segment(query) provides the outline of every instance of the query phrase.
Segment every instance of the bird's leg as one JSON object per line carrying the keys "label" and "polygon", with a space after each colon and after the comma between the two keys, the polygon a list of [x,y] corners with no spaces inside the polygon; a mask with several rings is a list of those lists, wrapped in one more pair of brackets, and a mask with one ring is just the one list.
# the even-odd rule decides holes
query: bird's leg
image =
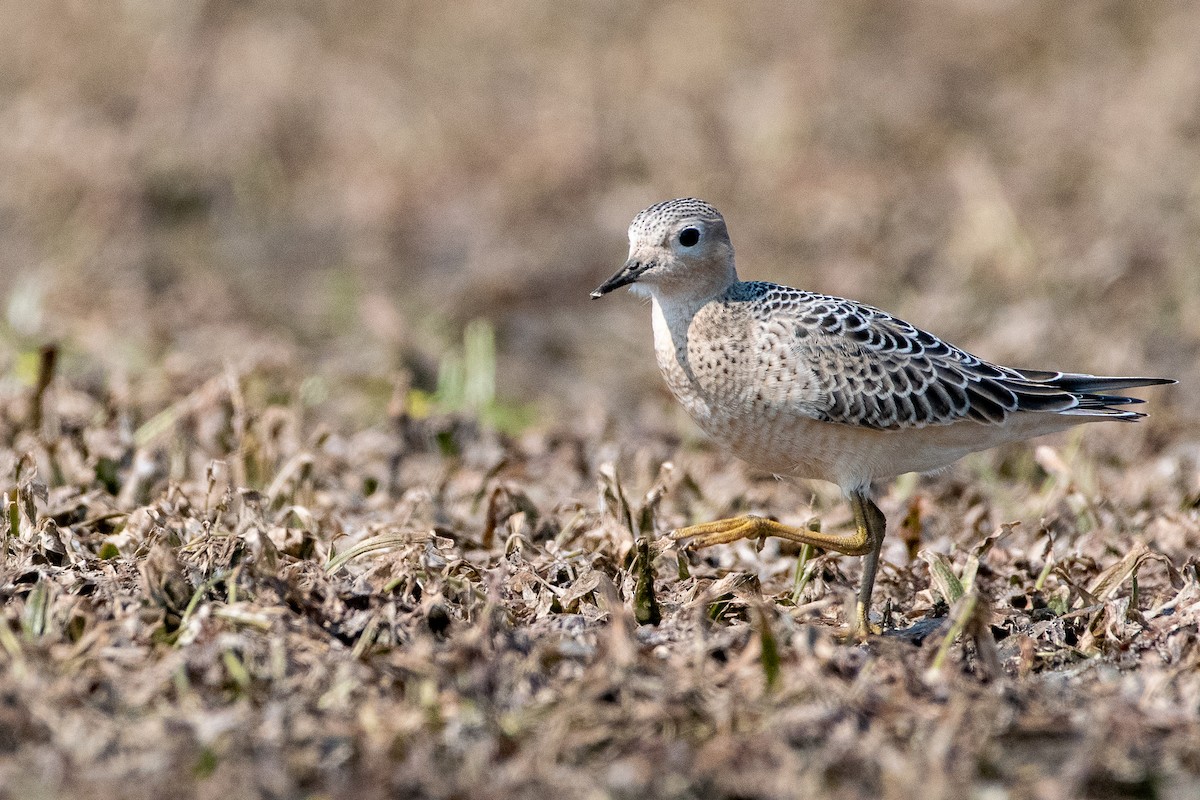
{"label": "bird's leg", "polygon": [[869,624],[868,613],[886,522],[885,517],[870,499],[866,491],[854,491],[849,496],[854,515],[855,529],[853,533],[844,535],[793,527],[762,517],[749,515],[690,526],[673,531],[669,536],[674,541],[689,540],[686,544],[687,549],[700,549],[744,539],[756,539],[772,536],[853,556],[866,556],[852,631],[854,638],[865,638],[869,633],[878,632]]}
{"label": "bird's leg", "polygon": [[864,639],[871,633],[882,633],[881,629],[870,624],[868,617],[875,579],[886,527],[886,518],[873,502],[865,491],[854,491],[849,496],[853,511],[856,529],[869,543],[869,548],[865,555],[852,633],[855,638]]}
{"label": "bird's leg", "polygon": [[849,555],[865,555],[870,552],[871,546],[867,529],[857,523],[855,534],[841,535],[793,527],[766,518],[753,515],[743,516],[694,525],[672,531],[668,537],[676,541],[691,539],[685,544],[688,549],[701,549],[742,539],[754,539],[772,536],[803,544],[807,544]]}

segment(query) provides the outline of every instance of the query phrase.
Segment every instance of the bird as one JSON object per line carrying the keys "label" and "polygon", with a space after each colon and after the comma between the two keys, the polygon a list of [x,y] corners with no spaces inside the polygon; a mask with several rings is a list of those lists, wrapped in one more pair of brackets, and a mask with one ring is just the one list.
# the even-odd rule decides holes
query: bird
{"label": "bird", "polygon": [[823,480],[838,485],[853,510],[854,532],[846,534],[792,527],[762,516],[748,515],[691,525],[670,532],[670,538],[691,549],[772,536],[865,559],[850,634],[861,640],[881,630],[868,616],[887,520],[874,501],[874,487],[905,473],[938,471],[969,453],[1095,421],[1136,421],[1146,415],[1128,408],[1143,400],[1118,393],[1133,388],[1175,383],[1165,378],[1099,376],[1069,372],[1010,368],[984,360],[878,308],[855,301],[767,282],[739,280],[726,219],[710,203],[692,197],[657,202],[637,214],[628,228],[629,254],[624,266],[590,294],[595,299],[622,287],[651,299],[655,358],[670,391],[707,435],[750,465],[782,477]]}

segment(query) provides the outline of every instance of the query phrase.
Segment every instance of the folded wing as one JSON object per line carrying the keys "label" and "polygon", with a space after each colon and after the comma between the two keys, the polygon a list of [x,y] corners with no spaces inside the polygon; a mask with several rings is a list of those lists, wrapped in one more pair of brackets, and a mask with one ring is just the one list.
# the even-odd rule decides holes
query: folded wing
{"label": "folded wing", "polygon": [[[1125,408],[1144,401],[1112,392],[1174,382],[1166,378],[1110,377],[1071,373],[1014,369],[989,363],[881,310],[839,298],[773,287],[762,296],[768,307],[788,306],[792,351],[799,362],[810,366],[817,398],[815,416],[825,421],[888,430],[948,424],[964,420],[997,426],[1016,413],[1046,413],[1133,421],[1146,415]],[[780,318],[776,313],[770,317],[777,326]]]}

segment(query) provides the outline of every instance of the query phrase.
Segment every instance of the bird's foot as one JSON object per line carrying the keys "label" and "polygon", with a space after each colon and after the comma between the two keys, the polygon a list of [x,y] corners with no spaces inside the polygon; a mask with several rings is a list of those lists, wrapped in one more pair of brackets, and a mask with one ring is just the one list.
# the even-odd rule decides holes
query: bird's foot
{"label": "bird's foot", "polygon": [[752,515],[745,515],[740,517],[730,518],[689,526],[672,531],[669,535],[670,540],[683,543],[685,548],[689,550],[701,549],[717,545],[731,543],[742,539],[764,538],[771,533],[764,530],[764,523],[775,525],[780,524],[765,518]]}
{"label": "bird's foot", "polygon": [[[797,528],[759,516],[747,515],[689,526],[672,531],[667,538],[676,542],[682,542],[685,549],[694,550],[737,541],[741,539],[762,539],[772,536],[853,556],[867,556],[853,623],[850,628],[849,639],[855,641],[865,641],[869,636],[882,634],[881,627],[870,622],[868,612],[883,533],[883,517],[864,495],[856,495],[851,498],[857,502],[855,532],[848,534],[835,534],[807,528]],[[866,508],[874,511],[869,517]]]}
{"label": "bird's foot", "polygon": [[691,540],[685,543],[685,548],[695,550],[745,539],[760,539],[772,536],[798,543],[831,550],[847,555],[865,555],[871,548],[866,529],[860,529],[849,535],[832,534],[806,528],[793,527],[767,518],[754,515],[745,515],[740,517],[731,518],[684,527],[671,532],[668,537],[675,541]]}
{"label": "bird's foot", "polygon": [[875,623],[870,622],[867,612],[867,608],[861,601],[856,605],[855,621],[851,626],[847,638],[847,642],[864,642],[871,636],[880,636],[883,632],[882,627]]}

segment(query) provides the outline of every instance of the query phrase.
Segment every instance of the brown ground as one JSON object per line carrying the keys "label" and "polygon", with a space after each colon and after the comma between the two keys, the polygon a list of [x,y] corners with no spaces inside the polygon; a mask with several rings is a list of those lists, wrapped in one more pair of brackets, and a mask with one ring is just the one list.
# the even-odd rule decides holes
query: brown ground
{"label": "brown ground", "polygon": [[[1200,795],[1200,402],[1200,49],[1200,8],[1189,4],[890,2],[735,4],[464,3],[88,4],[0,3],[0,600],[0,797],[587,797],[1188,798]],[[837,638],[859,561],[819,554],[797,579],[797,554],[768,541],[684,556],[660,539],[671,527],[750,509],[835,530],[850,512],[830,487],[781,484],[710,449],[665,394],[652,364],[646,307],[623,295],[592,304],[586,294],[622,262],[627,219],[652,200],[700,194],[726,211],[744,274],[872,301],[987,357],[1021,366],[1176,376],[1180,386],[1148,391],[1153,417],[979,455],[936,477],[900,481],[880,497],[891,529],[876,597],[893,633],[856,646]]]}

